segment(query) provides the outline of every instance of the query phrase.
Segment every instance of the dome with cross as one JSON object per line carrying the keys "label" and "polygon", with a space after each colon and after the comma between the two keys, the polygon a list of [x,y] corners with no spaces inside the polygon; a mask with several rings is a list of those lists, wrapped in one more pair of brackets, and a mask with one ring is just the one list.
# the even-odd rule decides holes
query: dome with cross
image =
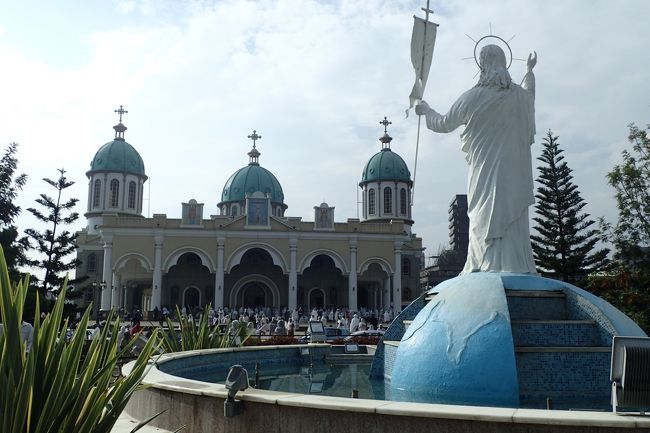
{"label": "dome with cross", "polygon": [[[246,196],[251,195],[256,192],[260,192],[269,197],[273,208],[279,208],[283,210],[287,208],[284,202],[284,196],[282,188],[276,177],[268,170],[259,165],[259,159],[260,153],[256,146],[256,141],[262,138],[255,130],[252,134],[248,136],[253,142],[253,147],[248,154],[249,158],[249,164],[233,173],[226,182],[222,191],[221,201],[218,205],[222,212],[231,215],[233,214],[231,203],[239,203],[241,208],[245,204]],[[274,210],[274,215],[278,214],[277,210]]]}
{"label": "dome with cross", "polygon": [[388,221],[398,219],[403,220],[408,227],[413,223],[412,218],[411,206],[412,188],[413,184],[408,167],[402,158],[390,149],[391,138],[386,129],[390,123],[385,116],[379,123],[384,127],[384,134],[379,139],[382,144],[382,150],[371,157],[364,168],[361,181],[359,185],[362,190],[363,216],[362,221]]}
{"label": "dome with cross", "polygon": [[409,170],[404,160],[396,153],[390,149],[390,145],[392,138],[387,132],[387,127],[390,123],[384,116],[384,120],[378,123],[384,126],[384,135],[379,139],[382,144],[381,151],[372,156],[364,167],[362,174],[362,179],[360,185],[370,182],[385,181],[400,181],[412,184]]}
{"label": "dome with cross", "polygon": [[128,173],[146,177],[144,163],[140,155],[132,145],[125,141],[124,134],[127,128],[122,122],[122,115],[129,112],[120,107],[120,109],[114,111],[120,115],[119,123],[112,128],[115,130],[115,139],[103,145],[96,153],[91,163],[91,167],[88,173],[99,172],[113,172]]}

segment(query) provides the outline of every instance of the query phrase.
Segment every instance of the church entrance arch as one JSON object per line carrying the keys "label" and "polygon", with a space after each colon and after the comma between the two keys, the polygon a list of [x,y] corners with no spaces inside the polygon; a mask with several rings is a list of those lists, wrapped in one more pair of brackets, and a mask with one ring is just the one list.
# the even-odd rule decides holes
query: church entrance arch
{"label": "church entrance arch", "polygon": [[194,252],[185,252],[179,256],[163,278],[165,288],[163,295],[162,303],[172,305],[176,304],[180,307],[200,307],[212,301],[214,280],[214,275],[210,273],[210,269],[203,264],[203,260],[200,255]]}
{"label": "church entrance arch", "polygon": [[358,277],[358,306],[373,309],[378,309],[387,308],[390,304],[390,275],[386,269],[386,265],[378,260],[365,262],[362,268],[362,272]]}
{"label": "church entrance arch", "polygon": [[308,309],[310,310],[314,308],[320,309],[326,307],[326,296],[324,290],[318,287],[314,287],[309,291],[308,298]]}
{"label": "church entrance arch", "polygon": [[238,305],[254,308],[267,306],[272,300],[272,294],[269,288],[265,284],[258,281],[251,281],[244,286],[241,290],[242,303]]}
{"label": "church entrance arch", "polygon": [[299,277],[299,284],[305,288],[302,295],[298,297],[298,301],[299,305],[308,306],[310,309],[316,306],[318,308],[334,308],[345,304],[346,300],[337,298],[341,292],[346,297],[347,289],[347,277],[343,275],[341,269],[337,266],[336,262],[330,255],[322,254],[316,254],[310,261]]}
{"label": "church entrance arch", "polygon": [[[234,285],[230,293],[229,302],[230,307],[256,307],[260,306],[269,307],[280,307],[280,292],[278,287],[271,278],[260,274],[252,274],[239,279]],[[256,305],[247,304],[248,301],[256,304]],[[260,300],[264,304],[257,304]]]}
{"label": "church entrance arch", "polygon": [[199,289],[193,286],[190,286],[185,289],[183,293],[183,306],[187,307],[189,311],[193,311],[195,307],[199,307],[201,304],[201,296]]}

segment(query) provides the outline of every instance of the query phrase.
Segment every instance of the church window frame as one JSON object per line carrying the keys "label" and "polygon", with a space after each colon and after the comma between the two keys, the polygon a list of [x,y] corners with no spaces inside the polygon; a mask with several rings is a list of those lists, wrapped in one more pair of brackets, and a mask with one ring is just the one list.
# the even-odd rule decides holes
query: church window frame
{"label": "church window frame", "polygon": [[86,267],[87,273],[93,273],[97,272],[97,257],[95,253],[91,253],[87,256],[87,260]]}
{"label": "church window frame", "polygon": [[384,188],[383,193],[383,210],[384,214],[392,214],[392,189],[392,188],[388,187],[388,186]]}
{"label": "church window frame", "polygon": [[370,188],[368,192],[368,211],[369,215],[375,215],[376,211],[376,195],[375,190],[374,188]]}
{"label": "church window frame", "polygon": [[135,209],[136,203],[136,183],[135,181],[131,181],[130,183],[129,181],[128,192],[128,208],[131,209]]}
{"label": "church window frame", "polygon": [[402,263],[402,275],[405,276],[410,276],[411,272],[411,264],[409,259],[407,258],[403,258]]}
{"label": "church window frame", "polygon": [[101,206],[100,199],[101,201],[101,180],[97,179],[94,181],[93,188],[93,208],[96,208]]}
{"label": "church window frame", "polygon": [[231,207],[230,212],[230,216],[233,217],[237,217],[239,214],[239,207],[237,204],[233,204]]}
{"label": "church window frame", "polygon": [[400,191],[400,211],[401,215],[407,215],[407,193],[405,188],[401,188]]}
{"label": "church window frame", "polygon": [[115,179],[112,179],[110,183],[110,207],[111,207],[115,208],[119,206],[119,180]]}

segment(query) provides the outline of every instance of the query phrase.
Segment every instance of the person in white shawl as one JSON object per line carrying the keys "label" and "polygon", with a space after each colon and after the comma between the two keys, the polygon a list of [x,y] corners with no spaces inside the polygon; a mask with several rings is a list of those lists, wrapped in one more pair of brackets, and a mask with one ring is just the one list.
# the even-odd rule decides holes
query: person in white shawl
{"label": "person in white shawl", "polygon": [[463,94],[453,105],[447,114],[442,115],[430,108],[424,100],[416,106],[416,114],[426,116],[427,127],[433,131],[445,133],[453,131],[461,125],[466,125],[461,135],[462,147],[469,165],[468,196],[468,213],[470,221],[469,248],[466,264],[461,274],[476,272],[499,272],[536,273],[529,236],[528,208],[534,201],[533,182],[530,145],[534,142],[535,126],[534,113],[535,79],[532,71],[537,61],[536,53],[529,55],[527,62],[527,70],[521,86],[513,83],[507,69],[505,53],[497,45],[487,45],[482,48],[479,58],[481,73],[478,84]]}

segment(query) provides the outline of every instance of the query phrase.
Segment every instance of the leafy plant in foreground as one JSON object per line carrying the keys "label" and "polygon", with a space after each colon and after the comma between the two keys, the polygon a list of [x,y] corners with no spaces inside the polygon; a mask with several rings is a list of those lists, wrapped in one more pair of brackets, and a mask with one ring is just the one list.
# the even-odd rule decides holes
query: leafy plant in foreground
{"label": "leafy plant in foreground", "polygon": [[5,433],[109,433],[132,394],[140,387],[140,383],[147,369],[149,358],[156,348],[157,338],[150,338],[139,355],[130,375],[113,380],[112,373],[116,369],[118,358],[130,350],[136,339],[126,345],[122,351],[118,350],[119,319],[111,315],[99,336],[91,341],[88,350],[84,351],[90,308],[87,308],[70,341],[65,341],[68,320],[63,320],[63,309],[67,282],[63,287],[51,313],[41,320],[37,301],[34,319],[33,344],[29,352],[21,336],[22,315],[29,281],[25,278],[17,284],[10,283],[3,252],[0,247],[0,313],[2,321],[2,331],[0,335],[0,432]]}
{"label": "leafy plant in foreground", "polygon": [[[238,336],[240,340],[239,344],[243,344],[248,336],[245,323],[239,323],[234,330],[230,324],[227,331],[221,334],[219,325],[211,326],[208,320],[208,314],[202,314],[198,324],[188,316],[182,315],[176,305],[176,317],[178,317],[180,331],[177,331],[174,324],[170,318],[167,318],[167,329],[162,330],[160,334],[161,347],[167,352],[179,352],[183,351],[216,348],[223,348],[236,346]],[[205,311],[209,311],[212,306],[208,305]]]}

